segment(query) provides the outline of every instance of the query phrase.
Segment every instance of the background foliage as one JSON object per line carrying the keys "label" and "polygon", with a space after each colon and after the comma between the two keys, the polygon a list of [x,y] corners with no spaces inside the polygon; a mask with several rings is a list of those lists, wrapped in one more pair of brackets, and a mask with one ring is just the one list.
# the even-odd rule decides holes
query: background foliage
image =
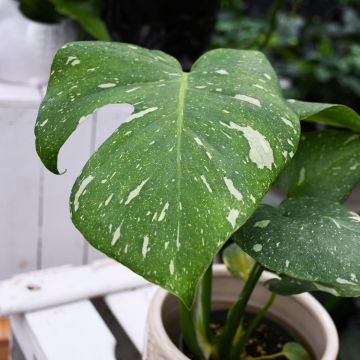
{"label": "background foliage", "polygon": [[275,15],[275,24],[268,40],[267,47],[263,49],[282,80],[282,84],[287,97],[313,101],[336,103],[342,103],[352,107],[358,111],[360,107],[358,100],[360,93],[360,4],[359,0],[340,0],[336,1],[326,0],[311,0],[261,1],[223,1],[212,44],[213,47],[251,48],[261,47],[269,31],[269,16],[272,6],[278,5],[278,9]]}

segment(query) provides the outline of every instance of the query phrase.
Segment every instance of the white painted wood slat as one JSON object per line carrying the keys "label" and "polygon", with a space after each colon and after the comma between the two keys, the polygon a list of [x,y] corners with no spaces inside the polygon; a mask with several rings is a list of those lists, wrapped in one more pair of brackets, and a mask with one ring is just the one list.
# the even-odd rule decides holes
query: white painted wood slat
{"label": "white painted wood slat", "polygon": [[58,305],[90,298],[147,285],[150,284],[144,279],[123,266],[111,260],[100,260],[90,265],[74,267],[72,266],[66,266],[14,276],[12,279],[4,281],[0,283],[0,316],[5,316],[18,313],[38,310],[46,307]]}
{"label": "white painted wood slat", "polygon": [[150,302],[159,286],[151,285],[144,287],[130,291],[126,291],[109,295],[105,297],[105,301],[133,343],[140,353],[142,354],[146,321]]}
{"label": "white painted wood slat", "polygon": [[108,328],[89,300],[78,302],[38,311],[14,316],[11,319],[11,326],[18,342],[22,349],[27,360],[77,360],[81,359],[92,360],[106,359],[109,360],[115,359],[115,350],[116,341]]}

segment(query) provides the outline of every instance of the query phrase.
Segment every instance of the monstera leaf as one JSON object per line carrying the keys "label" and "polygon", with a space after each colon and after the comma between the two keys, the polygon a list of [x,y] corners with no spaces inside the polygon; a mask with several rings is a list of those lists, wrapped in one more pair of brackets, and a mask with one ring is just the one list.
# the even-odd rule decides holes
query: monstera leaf
{"label": "monstera leaf", "polygon": [[276,272],[289,276],[293,280],[285,279],[286,283],[272,282],[270,288],[276,292],[276,285],[281,293],[291,293],[291,284],[294,293],[301,292],[301,288],[308,291],[317,289],[341,296],[360,296],[360,254],[358,250],[360,246],[360,216],[335,202],[320,198],[300,197],[285,200],[278,209],[267,206],[260,207],[253,216],[233,237],[241,248],[263,265]]}
{"label": "monstera leaf", "polygon": [[277,181],[277,185],[283,190],[288,192],[292,196],[298,196],[302,195],[320,197],[344,203],[360,180],[360,134],[344,131],[338,131],[328,130],[313,132],[303,133],[295,157],[281,174]]}
{"label": "monstera leaf", "polygon": [[291,99],[292,100],[288,100],[289,105],[298,115],[301,120],[312,122],[321,123],[337,127],[344,127],[354,131],[360,132],[360,122],[359,116],[355,111],[348,107],[343,105],[337,104],[316,103],[299,101]]}
{"label": "monstera leaf", "polygon": [[265,57],[260,52],[218,49],[203,55],[194,65],[190,73],[185,73],[175,59],[159,51],[152,51],[128,44],[81,42],[67,45],[58,52],[54,60],[47,92],[40,109],[36,125],[36,145],[39,156],[50,171],[58,174],[57,157],[61,147],[71,134],[88,115],[106,104],[127,103],[134,105],[133,113],[98,150],[88,162],[74,185],[71,196],[72,219],[75,225],[92,245],[149,280],[160,285],[180,297],[187,306],[191,305],[197,283],[211,262],[214,255],[235,230],[239,228],[255,210],[260,200],[276,177],[295,152],[299,136],[299,120],[281,96],[279,84],[275,74]]}

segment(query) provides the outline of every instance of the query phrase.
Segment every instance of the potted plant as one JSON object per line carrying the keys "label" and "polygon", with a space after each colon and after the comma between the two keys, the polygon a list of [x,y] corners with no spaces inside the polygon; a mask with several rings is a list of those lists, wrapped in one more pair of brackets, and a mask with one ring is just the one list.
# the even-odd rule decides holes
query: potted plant
{"label": "potted plant", "polygon": [[[58,175],[57,159],[60,148],[87,116],[106,104],[129,103],[135,108],[132,114],[89,160],[73,187],[70,202],[72,221],[92,245],[180,299],[180,322],[188,356],[216,359],[268,359],[272,358],[307,359],[312,356],[320,359],[335,360],[337,350],[336,330],[324,311],[309,295],[291,296],[289,304],[273,294],[290,295],[317,289],[341,296],[356,296],[360,294],[359,216],[341,205],[360,178],[360,167],[358,163],[360,118],[353,110],[341,105],[310,103],[283,99],[275,71],[261,52],[217,48],[197,59],[190,72],[184,72],[176,59],[164,53],[122,43],[80,42],[65,45],[55,56],[46,95],[40,108],[35,129],[37,151],[46,168]],[[303,309],[294,321],[300,324],[319,323],[325,337],[322,344],[297,343],[301,337],[280,335],[282,343],[275,339],[277,352],[268,351],[265,345],[250,347],[263,327],[260,323],[272,302],[278,316]],[[239,293],[227,315],[219,320],[210,319],[212,285],[220,307],[230,298],[220,298],[225,291],[215,289],[225,282],[227,287]],[[258,205],[274,181],[289,194],[278,208]],[[225,262],[233,273],[242,275],[243,282],[235,278],[235,283],[217,267],[212,284],[212,261],[225,244],[230,246],[223,251]],[[337,128],[300,134],[300,120],[320,122]],[[163,337],[161,343],[166,349],[157,349],[157,354],[146,351],[147,358],[180,358]],[[152,311],[163,317],[165,307],[174,309],[172,297],[159,293],[162,308]],[[259,279],[272,292],[267,300],[264,287],[257,285]],[[281,276],[266,274],[261,277],[265,267]],[[257,315],[246,314],[249,303]],[[289,327],[301,331],[295,322]]]}

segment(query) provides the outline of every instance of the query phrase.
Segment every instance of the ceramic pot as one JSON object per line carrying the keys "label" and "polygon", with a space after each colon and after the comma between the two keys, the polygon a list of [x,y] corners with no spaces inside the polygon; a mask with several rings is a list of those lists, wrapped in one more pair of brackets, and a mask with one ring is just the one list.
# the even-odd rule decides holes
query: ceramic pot
{"label": "ceramic pot", "polygon": [[[316,299],[309,294],[288,296],[277,296],[269,312],[269,316],[302,339],[305,346],[311,350],[317,360],[336,360],[338,351],[338,336],[336,328],[330,316]],[[143,360],[184,360],[189,359],[178,348],[175,344],[179,343],[180,330],[178,314],[178,302],[176,298],[160,288],[153,299],[149,310]],[[224,265],[214,265],[213,274],[213,309],[220,309],[229,308],[238,297],[242,287],[242,281],[231,276]],[[249,305],[250,309],[261,309],[269,298],[270,292],[261,284],[275,276],[269,272],[264,272],[252,295]]]}

